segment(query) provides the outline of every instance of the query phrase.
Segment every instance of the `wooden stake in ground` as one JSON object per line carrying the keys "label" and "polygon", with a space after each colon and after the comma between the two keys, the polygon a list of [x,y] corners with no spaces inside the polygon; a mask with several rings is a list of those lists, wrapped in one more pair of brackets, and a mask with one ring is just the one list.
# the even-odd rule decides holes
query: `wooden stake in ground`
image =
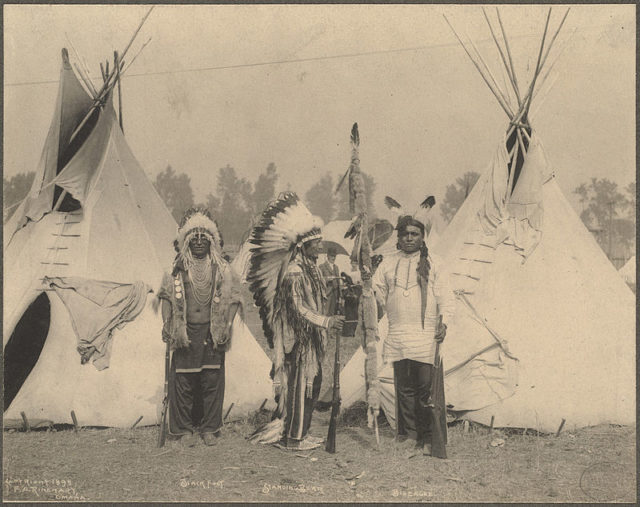
{"label": "wooden stake in ground", "polygon": [[143,418],[142,414],[133,424],[131,427],[131,429],[134,429]]}
{"label": "wooden stake in ground", "polygon": [[223,419],[224,422],[226,420],[234,405],[232,402],[228,409]]}
{"label": "wooden stake in ground", "polygon": [[27,418],[25,412],[20,412],[21,416],[23,420],[25,432],[30,432],[31,430],[31,428]]}
{"label": "wooden stake in ground", "polygon": [[73,422],[74,428],[74,432],[78,433],[78,423],[75,412],[72,409],[71,413],[71,417]]}

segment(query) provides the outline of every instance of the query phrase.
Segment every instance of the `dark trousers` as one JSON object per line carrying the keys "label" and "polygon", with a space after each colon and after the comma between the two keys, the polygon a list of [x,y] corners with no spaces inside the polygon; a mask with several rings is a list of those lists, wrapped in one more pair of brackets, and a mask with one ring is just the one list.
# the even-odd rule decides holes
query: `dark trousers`
{"label": "dark trousers", "polygon": [[169,413],[170,433],[177,435],[194,433],[194,395],[199,389],[202,397],[202,416],[200,427],[200,433],[216,433],[222,426],[222,417],[225,383],[224,357],[219,369],[204,369],[200,372],[194,373],[173,373],[173,387],[170,391],[170,408]]}
{"label": "dark trousers", "polygon": [[431,441],[431,416],[427,409],[433,373],[433,365],[408,359],[393,362],[396,399],[396,415],[397,433],[399,440],[408,437],[422,443]]}
{"label": "dark trousers", "polygon": [[301,440],[305,438],[308,432],[311,422],[313,411],[320,394],[322,379],[321,365],[318,363],[318,373],[313,380],[312,397],[310,398],[306,396],[306,382],[303,372],[304,365],[296,361],[298,345],[297,343],[290,354],[286,354],[285,359],[285,363],[288,375],[288,387],[287,410],[285,424],[286,438],[293,440]]}

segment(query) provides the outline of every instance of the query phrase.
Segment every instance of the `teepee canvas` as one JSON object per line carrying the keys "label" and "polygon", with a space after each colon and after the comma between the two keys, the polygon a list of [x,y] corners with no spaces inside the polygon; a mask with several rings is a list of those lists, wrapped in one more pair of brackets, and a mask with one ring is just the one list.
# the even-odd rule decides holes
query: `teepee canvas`
{"label": "teepee canvas", "polygon": [[[635,424],[635,304],[633,295],[563,195],[537,133],[531,127],[527,116],[536,77],[513,107],[488,74],[483,76],[511,120],[507,133],[499,142],[486,171],[433,247],[443,259],[457,300],[455,316],[448,329],[443,348],[446,402],[451,415],[497,427],[531,428],[544,432],[608,423]],[[340,374],[344,407],[364,397],[363,352],[359,349]],[[382,406],[392,426],[393,370],[380,362],[379,374]],[[544,38],[534,76],[540,74],[552,43],[544,48]],[[516,84],[510,67],[505,70],[511,84]],[[378,330],[383,341],[385,332],[382,321]],[[481,74],[482,62],[473,60]]]}
{"label": "teepee canvas", "polygon": [[512,109],[504,93],[495,84],[492,90],[511,119],[507,134],[500,141],[483,179],[476,186],[441,237],[436,248],[450,271],[452,288],[457,296],[456,316],[447,333],[445,352],[445,380],[447,403],[450,409],[464,418],[501,427],[533,428],[548,432],[557,430],[565,419],[567,427],[581,427],[603,423],[631,424],[635,423],[635,308],[633,296],[561,192],[537,134],[529,125],[528,112],[536,81],[539,75],[566,14],[547,47],[544,36],[533,79],[521,101],[512,67],[504,65],[518,101]]}
{"label": "teepee canvas", "polygon": [[636,257],[634,256],[630,258],[618,272],[626,283],[634,287],[636,283]]}
{"label": "teepee canvas", "polygon": [[[117,121],[110,94],[106,94],[98,107],[93,108],[94,99],[83,90],[64,51],[56,108],[32,189],[4,227],[4,304],[3,337],[5,398],[4,419],[19,419],[22,411],[30,419],[44,419],[59,423],[71,423],[70,410],[74,411],[81,425],[125,427],[143,416],[142,424],[156,424],[163,395],[165,347],[161,340],[162,317],[152,307],[152,289],[158,288],[163,271],[171,267],[176,224],[129,148]],[[270,395],[269,360],[238,317],[234,325],[234,339],[228,357],[226,406],[234,405],[232,414],[256,408]],[[103,346],[91,351],[82,365],[80,335],[106,335]],[[114,322],[113,309],[127,303],[130,317]]]}

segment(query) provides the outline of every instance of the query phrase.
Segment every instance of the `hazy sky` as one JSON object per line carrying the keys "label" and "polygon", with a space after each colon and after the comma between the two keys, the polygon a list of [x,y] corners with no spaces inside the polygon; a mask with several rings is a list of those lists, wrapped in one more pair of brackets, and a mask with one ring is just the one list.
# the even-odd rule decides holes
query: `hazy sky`
{"label": "hazy sky", "polygon": [[[214,189],[217,170],[228,164],[252,181],[271,161],[277,165],[282,189],[287,183],[302,195],[324,173],[342,174],[349,163],[351,124],[359,122],[361,137],[361,168],[374,176],[378,186],[376,206],[382,212],[384,194],[414,205],[431,193],[442,201],[446,185],[468,170],[483,172],[507,125],[507,119],[443,19],[445,13],[459,32],[469,34],[501,80],[499,58],[479,6],[431,5],[367,5],[161,6],[155,7],[126,57],[130,61],[145,41],[152,38],[123,79],[124,128],[130,147],[151,178],[170,164],[178,171],[189,174],[198,200]],[[532,107],[532,124],[541,136],[563,192],[577,208],[577,200],[570,194],[578,184],[592,177],[609,177],[623,187],[635,179],[635,5],[575,5],[571,11],[549,59],[565,48]],[[6,177],[36,168],[54,107],[62,47],[68,47],[75,62],[69,39],[88,66],[95,83],[99,83],[99,61],[113,60],[113,50],[122,51],[149,6],[50,6],[4,5],[4,172]],[[528,83],[535,63],[548,6],[511,6],[500,6],[520,83]],[[567,6],[557,6],[552,10],[551,27],[555,29]],[[265,64],[304,59],[311,61]],[[496,20],[493,6],[488,12]]]}

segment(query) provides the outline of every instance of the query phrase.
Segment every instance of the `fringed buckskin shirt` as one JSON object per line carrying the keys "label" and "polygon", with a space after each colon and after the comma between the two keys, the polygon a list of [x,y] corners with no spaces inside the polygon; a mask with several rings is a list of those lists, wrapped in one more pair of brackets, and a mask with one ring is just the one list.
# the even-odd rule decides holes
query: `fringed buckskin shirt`
{"label": "fringed buckskin shirt", "polygon": [[378,302],[386,311],[389,323],[389,331],[383,347],[383,358],[386,363],[410,359],[433,365],[435,350],[435,336],[439,310],[443,318],[443,324],[447,325],[453,316],[454,306],[453,294],[449,288],[447,277],[443,273],[442,262],[438,256],[429,253],[428,258],[430,266],[427,290],[427,298],[424,329],[421,320],[421,291],[418,279],[417,269],[421,251],[409,254],[399,251],[384,258],[373,278],[373,286]]}
{"label": "fringed buckskin shirt", "polygon": [[283,314],[286,324],[282,326],[285,353],[290,353],[296,341],[300,344],[295,360],[302,365],[308,389],[307,394],[310,398],[313,379],[317,374],[324,355],[327,338],[326,334],[330,321],[330,317],[324,314],[327,302],[326,289],[321,272],[315,263],[298,261],[290,263],[279,297],[283,298]]}

